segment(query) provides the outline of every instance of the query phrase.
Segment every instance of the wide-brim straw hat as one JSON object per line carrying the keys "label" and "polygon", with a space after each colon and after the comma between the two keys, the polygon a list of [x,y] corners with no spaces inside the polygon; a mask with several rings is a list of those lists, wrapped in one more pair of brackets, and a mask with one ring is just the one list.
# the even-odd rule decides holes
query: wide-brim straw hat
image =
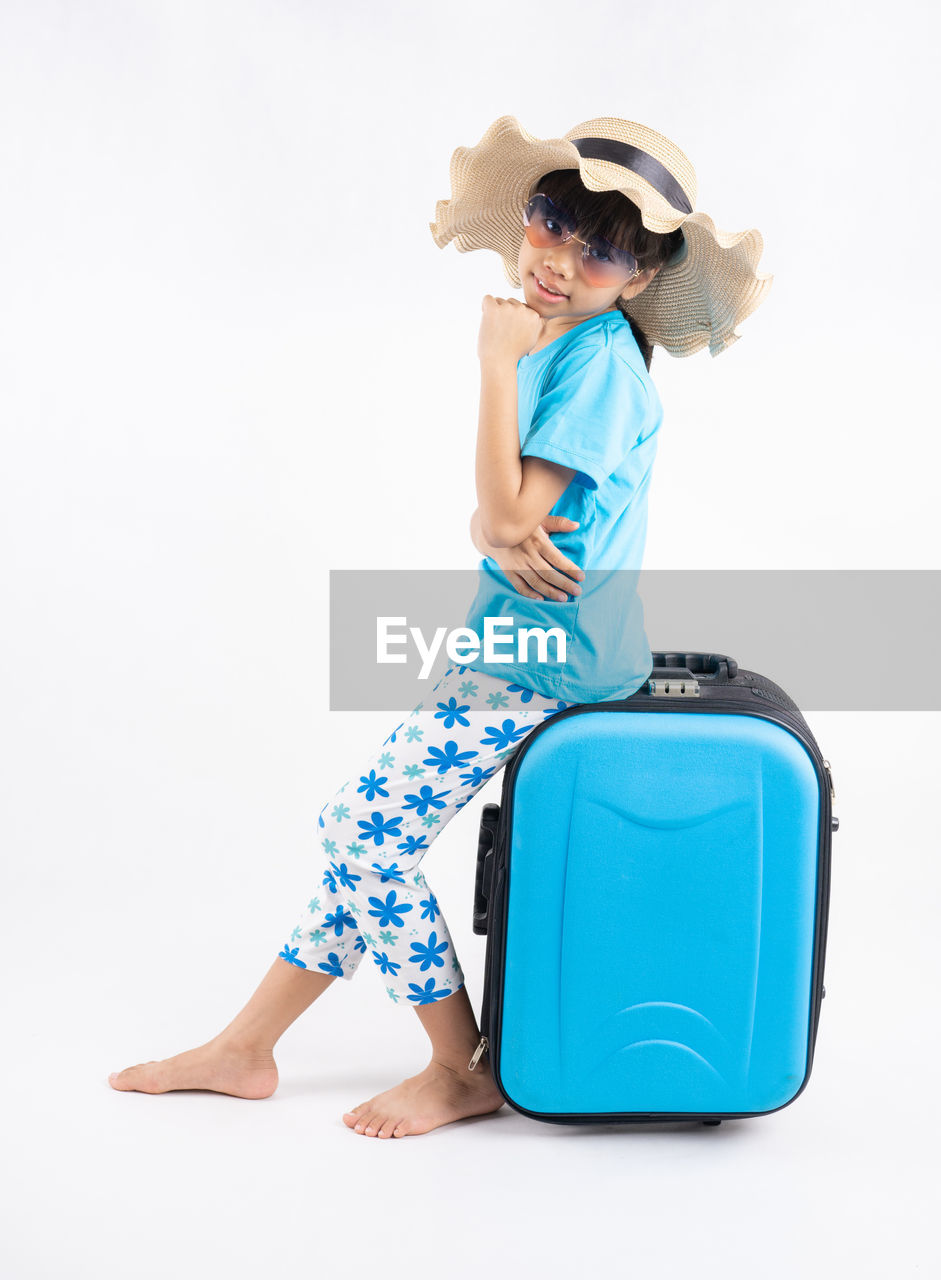
{"label": "wide-brim straw hat", "polygon": [[618,118],[596,118],[573,127],[561,138],[542,140],[527,133],[512,115],[497,118],[475,147],[457,147],[450,160],[451,199],[438,201],[430,231],[441,249],[453,240],[459,252],[490,248],[500,254],[511,286],[521,288],[517,259],[525,233],[521,215],[535,181],[556,169],[578,169],[583,186],[592,191],[618,191],[638,206],[644,227],[662,234],[682,227],[683,245],[639,295],[619,304],[640,325],[649,340],[676,357],[688,356],[708,345],[713,357],[737,341],[736,327],[757,308],[770,289],[772,276],[757,270],[764,243],[758,229],[730,233],[719,230],[707,214],[694,211],[698,182],[691,162],[671,140],[644,125]]}

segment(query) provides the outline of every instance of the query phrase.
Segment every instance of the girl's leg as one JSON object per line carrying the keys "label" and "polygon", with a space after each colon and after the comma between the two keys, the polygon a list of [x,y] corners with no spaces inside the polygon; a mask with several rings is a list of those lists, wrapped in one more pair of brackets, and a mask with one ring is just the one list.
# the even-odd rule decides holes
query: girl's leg
{"label": "girl's leg", "polygon": [[[402,873],[391,908],[398,912],[397,927],[380,935],[386,946],[372,956],[389,983],[386,990],[395,1003],[413,1003],[432,1044],[432,1058],[425,1070],[345,1114],[343,1122],[363,1135],[387,1137],[421,1133],[463,1117],[496,1111],[504,1104],[484,1054],[471,1072],[468,1065],[480,1040],[480,1032],[464,984],[451,935],[434,897],[416,866],[427,849],[409,849],[406,836],[399,864]],[[435,806],[430,838],[501,768],[531,730],[569,704],[467,668],[449,669],[429,700],[429,709],[415,719],[418,707],[406,723],[426,734],[419,756],[430,780],[419,794]],[[385,824],[407,821],[408,809],[397,792],[395,770],[402,765],[410,778],[414,762],[409,753],[386,762],[388,798],[385,811],[374,819]],[[385,904],[372,895],[373,915]],[[392,737],[402,737],[402,725]]]}
{"label": "girl's leg", "polygon": [[117,1090],[159,1093],[180,1089],[206,1089],[252,1099],[269,1097],[277,1087],[278,1075],[273,1053],[274,1045],[286,1029],[335,979],[323,973],[310,973],[285,964],[276,959],[246,1006],[221,1033],[202,1046],[165,1060],[140,1064],[109,1076],[109,1083]]}
{"label": "girl's leg", "polygon": [[348,1127],[365,1136],[386,1138],[420,1134],[462,1118],[494,1112],[502,1107],[504,1100],[494,1081],[486,1055],[481,1056],[473,1073],[467,1068],[480,1040],[480,1032],[466,989],[463,985],[458,991],[444,999],[415,1008],[432,1044],[432,1059],[423,1071],[346,1113],[343,1118]]}
{"label": "girl's leg", "polygon": [[322,881],[278,957],[289,964],[351,980],[360,963],[377,968],[394,1003],[418,1008],[445,999],[463,987],[464,977],[446,921],[419,867],[434,840],[460,809],[489,781],[495,777],[531,730],[569,704],[466,667],[450,668],[427,697],[398,725],[360,771],[359,777],[346,782],[322,810],[318,822],[323,861]]}

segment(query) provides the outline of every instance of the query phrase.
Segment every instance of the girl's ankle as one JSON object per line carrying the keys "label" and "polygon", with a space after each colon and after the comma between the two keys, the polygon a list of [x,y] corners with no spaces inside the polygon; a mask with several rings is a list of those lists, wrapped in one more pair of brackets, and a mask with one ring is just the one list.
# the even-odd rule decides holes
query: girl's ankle
{"label": "girl's ankle", "polygon": [[273,1047],[268,1041],[241,1033],[235,1033],[224,1031],[215,1037],[212,1043],[219,1049],[236,1056],[257,1060],[260,1065],[265,1065],[273,1060]]}
{"label": "girl's ankle", "polygon": [[470,1049],[458,1056],[451,1056],[435,1053],[432,1057],[432,1063],[461,1077],[473,1080],[479,1079],[484,1073],[483,1068],[490,1065],[486,1055],[483,1055],[478,1061],[473,1072],[469,1068],[469,1063],[477,1047],[475,1043]]}

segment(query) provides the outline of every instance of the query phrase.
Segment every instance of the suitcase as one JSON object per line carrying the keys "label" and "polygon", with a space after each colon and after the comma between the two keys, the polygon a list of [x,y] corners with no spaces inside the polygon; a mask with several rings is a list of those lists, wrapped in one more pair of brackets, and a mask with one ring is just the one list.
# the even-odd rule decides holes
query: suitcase
{"label": "suitcase", "polygon": [[722,655],[656,653],[649,682],[625,700],[573,705],[530,731],[504,767],[501,804],[485,804],[480,825],[473,930],[487,936],[480,1042],[470,1066],[487,1051],[494,1078],[508,1105],[537,1120],[560,1123],[699,1121],[708,1124],[771,1113],[794,1101],[809,1079],[822,997],[829,895],[833,787],[830,769],[797,706],[779,686]]}

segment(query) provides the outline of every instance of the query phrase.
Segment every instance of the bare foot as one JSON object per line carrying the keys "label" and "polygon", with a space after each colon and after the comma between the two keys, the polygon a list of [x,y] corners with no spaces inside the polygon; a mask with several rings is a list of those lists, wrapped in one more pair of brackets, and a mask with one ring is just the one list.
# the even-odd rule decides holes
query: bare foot
{"label": "bare foot", "polygon": [[249,1099],[263,1099],[274,1093],[278,1083],[277,1067],[272,1052],[238,1050],[216,1038],[202,1046],[167,1059],[139,1064],[110,1075],[109,1082],[116,1091],[138,1091],[154,1094],[183,1089],[202,1089]]}
{"label": "bare foot", "polygon": [[485,1062],[481,1060],[474,1072],[452,1069],[433,1060],[421,1073],[361,1104],[343,1116],[344,1123],[359,1134],[384,1138],[418,1135],[465,1117],[495,1112],[501,1108],[504,1101]]}

